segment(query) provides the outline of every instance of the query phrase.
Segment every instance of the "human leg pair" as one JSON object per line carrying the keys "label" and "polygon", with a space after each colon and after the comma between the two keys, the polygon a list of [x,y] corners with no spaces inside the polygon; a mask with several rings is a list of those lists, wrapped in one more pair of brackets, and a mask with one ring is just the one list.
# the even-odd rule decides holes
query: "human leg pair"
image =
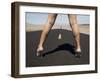
{"label": "human leg pair", "polygon": [[[37,56],[42,55],[42,53],[41,53],[43,50],[43,46],[48,34],[48,33],[53,26],[55,22],[57,15],[58,14],[48,14],[48,18],[47,22],[44,27],[42,32],[41,36],[37,50]],[[72,29],[73,34],[75,41],[75,53],[77,53],[76,56],[80,54],[78,53],[81,53],[80,38],[79,27],[77,23],[76,15],[74,14],[70,14],[68,15],[69,17],[69,22]]]}

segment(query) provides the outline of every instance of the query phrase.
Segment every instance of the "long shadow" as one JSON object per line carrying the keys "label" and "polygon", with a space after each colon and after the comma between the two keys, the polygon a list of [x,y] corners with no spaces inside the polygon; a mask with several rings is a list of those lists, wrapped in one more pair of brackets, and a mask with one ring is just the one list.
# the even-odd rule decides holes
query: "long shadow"
{"label": "long shadow", "polygon": [[71,54],[75,55],[74,48],[74,46],[70,44],[66,43],[64,44],[59,45],[57,48],[56,48],[50,51],[43,53],[43,55],[41,56],[45,57],[46,55],[53,54],[55,52],[63,50],[69,51]]}

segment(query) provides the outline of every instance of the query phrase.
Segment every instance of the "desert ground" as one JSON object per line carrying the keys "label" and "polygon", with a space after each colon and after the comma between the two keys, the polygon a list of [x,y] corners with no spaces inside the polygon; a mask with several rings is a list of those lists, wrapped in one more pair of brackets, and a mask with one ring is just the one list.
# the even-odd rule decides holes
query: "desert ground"
{"label": "desert ground", "polygon": [[[43,30],[44,25],[30,24],[26,24],[26,32],[36,31]],[[79,27],[80,33],[89,34],[89,24],[80,24]],[[52,29],[62,29],[71,31],[71,29],[69,25],[57,25],[57,24],[53,26]]]}

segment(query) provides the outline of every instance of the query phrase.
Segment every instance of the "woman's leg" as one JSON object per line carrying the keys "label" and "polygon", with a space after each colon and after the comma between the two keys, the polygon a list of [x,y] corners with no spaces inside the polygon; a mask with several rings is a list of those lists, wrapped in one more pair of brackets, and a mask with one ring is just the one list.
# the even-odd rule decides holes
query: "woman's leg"
{"label": "woman's leg", "polygon": [[68,17],[69,15],[69,19],[70,25],[72,29],[73,34],[75,41],[75,51],[76,53],[80,53],[81,52],[80,39],[79,27],[77,23],[77,19],[75,14],[69,14]]}
{"label": "woman's leg", "polygon": [[37,56],[39,56],[41,52],[42,50],[43,52],[43,45],[47,37],[48,33],[53,26],[55,22],[57,14],[48,14],[48,18],[47,22],[44,27],[42,32],[39,44],[37,50]]}

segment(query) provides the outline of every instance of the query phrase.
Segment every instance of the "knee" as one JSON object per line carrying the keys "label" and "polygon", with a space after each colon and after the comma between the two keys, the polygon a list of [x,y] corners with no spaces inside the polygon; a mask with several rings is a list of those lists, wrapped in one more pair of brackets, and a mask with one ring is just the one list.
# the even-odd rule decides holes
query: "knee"
{"label": "knee", "polygon": [[45,29],[47,30],[44,31],[47,31],[51,29],[53,26],[54,22],[52,21],[50,22],[49,22],[45,25]]}
{"label": "knee", "polygon": [[47,34],[50,30],[51,29],[50,26],[46,25],[45,26],[45,27],[43,31],[43,33]]}
{"label": "knee", "polygon": [[70,25],[73,27],[74,26],[78,26],[77,22],[73,21],[69,23],[71,24]]}
{"label": "knee", "polygon": [[53,19],[52,21],[50,21],[46,24],[52,26],[54,23]]}
{"label": "knee", "polygon": [[74,35],[74,37],[79,37],[80,35],[80,33],[78,32],[73,33]]}

